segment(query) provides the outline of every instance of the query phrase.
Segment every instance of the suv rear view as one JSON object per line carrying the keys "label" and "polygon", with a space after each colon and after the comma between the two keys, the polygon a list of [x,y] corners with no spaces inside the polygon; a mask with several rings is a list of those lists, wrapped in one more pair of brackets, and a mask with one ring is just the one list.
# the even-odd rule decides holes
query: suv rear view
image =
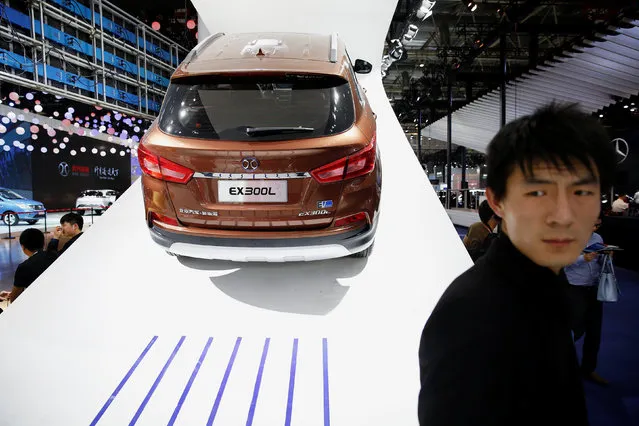
{"label": "suv rear view", "polygon": [[[138,154],[143,174],[142,181],[147,222],[154,240],[170,253],[193,257],[242,261],[280,261],[317,260],[351,255],[368,257],[374,240],[381,189],[381,170],[374,115],[357,80],[343,44],[337,37],[308,34],[271,34],[213,35],[195,48],[174,73],[158,118],[139,145]],[[369,72],[367,64],[358,60],[357,66]]]}

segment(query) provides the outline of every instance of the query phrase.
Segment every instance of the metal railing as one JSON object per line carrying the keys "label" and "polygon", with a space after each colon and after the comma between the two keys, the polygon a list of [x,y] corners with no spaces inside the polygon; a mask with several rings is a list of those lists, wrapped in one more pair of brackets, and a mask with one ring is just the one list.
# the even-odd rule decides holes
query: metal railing
{"label": "metal railing", "polygon": [[[89,207],[76,208],[56,209],[33,210],[21,212],[19,211],[8,211],[1,214],[0,219],[2,224],[8,227],[8,235],[2,239],[16,239],[12,234],[12,227],[15,228],[18,224],[20,220],[29,221],[35,220],[38,221],[43,218],[44,222],[44,233],[48,232],[48,213],[62,213],[60,212],[68,213],[81,211],[84,217],[90,211],[91,223],[92,225],[94,222],[94,216],[98,216],[97,212],[100,212],[99,216],[110,207],[106,206],[101,208]],[[30,219],[20,219],[20,215],[28,215]],[[15,224],[10,216],[15,216],[18,218]],[[37,216],[30,217],[35,214]],[[31,226],[35,226],[35,222],[34,224]]]}
{"label": "metal railing", "polygon": [[[453,189],[451,190],[441,190],[437,191],[440,201],[445,208],[456,209],[478,210],[479,205],[485,198],[485,190],[477,189]],[[449,202],[447,205],[447,197]]]}

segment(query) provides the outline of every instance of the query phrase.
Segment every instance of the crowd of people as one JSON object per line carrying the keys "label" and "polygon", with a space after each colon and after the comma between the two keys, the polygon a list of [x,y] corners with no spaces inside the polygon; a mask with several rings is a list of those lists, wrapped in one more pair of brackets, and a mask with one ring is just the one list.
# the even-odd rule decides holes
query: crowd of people
{"label": "crowd of people", "polygon": [[[73,212],[65,214],[61,217],[59,226],[53,231],[51,240],[45,245],[45,234],[37,228],[27,228],[20,234],[19,241],[21,248],[27,259],[17,266],[14,276],[14,283],[11,291],[0,291],[0,300],[12,303],[62,254],[82,235],[84,222],[82,215]],[[62,244],[61,239],[65,240]]]}

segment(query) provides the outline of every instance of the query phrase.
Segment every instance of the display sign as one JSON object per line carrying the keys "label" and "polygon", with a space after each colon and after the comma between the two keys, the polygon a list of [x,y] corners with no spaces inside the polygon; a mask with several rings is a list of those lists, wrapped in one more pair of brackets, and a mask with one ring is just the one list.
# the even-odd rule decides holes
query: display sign
{"label": "display sign", "polygon": [[614,132],[610,142],[614,147],[617,159],[616,174],[614,185],[615,193],[633,196],[639,189],[639,129],[626,129],[623,131]]}
{"label": "display sign", "polygon": [[[44,153],[37,151],[32,152],[33,186],[34,198],[42,202],[49,209],[70,208],[75,207],[76,201],[81,192],[88,190],[113,190],[123,193],[131,184],[131,169],[130,154],[120,155],[121,151],[127,150],[114,144],[105,143],[91,138],[74,135],[70,135],[64,149],[60,149],[57,154],[51,151]],[[116,148],[115,153],[110,152],[112,148]],[[76,155],[71,155],[72,150]]]}

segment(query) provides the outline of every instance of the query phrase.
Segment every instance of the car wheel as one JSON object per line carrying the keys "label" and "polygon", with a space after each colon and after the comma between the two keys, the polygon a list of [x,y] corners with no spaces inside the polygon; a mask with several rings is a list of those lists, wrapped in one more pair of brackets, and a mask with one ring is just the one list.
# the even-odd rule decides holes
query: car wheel
{"label": "car wheel", "polygon": [[37,223],[39,221],[37,220],[29,220],[25,221],[30,225],[33,225]]}
{"label": "car wheel", "polygon": [[19,220],[19,218],[17,214],[11,211],[7,211],[9,212],[5,212],[2,216],[2,220],[5,225],[9,226],[14,226],[18,224]]}
{"label": "car wheel", "polygon": [[367,258],[372,253],[373,249],[374,243],[369,246],[369,247],[362,251],[350,255],[350,257],[357,258]]}

